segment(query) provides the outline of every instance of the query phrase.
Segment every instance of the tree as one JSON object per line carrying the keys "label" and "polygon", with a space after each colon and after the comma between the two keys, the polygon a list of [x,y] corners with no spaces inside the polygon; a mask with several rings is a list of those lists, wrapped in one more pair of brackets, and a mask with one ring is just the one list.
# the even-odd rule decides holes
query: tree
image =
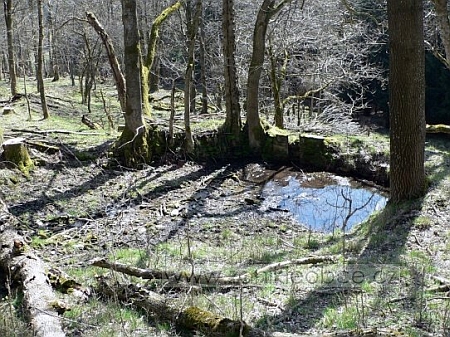
{"label": "tree", "polygon": [[38,16],[38,43],[37,66],[37,79],[41,102],[41,106],[43,111],[43,118],[48,120],[49,114],[45,94],[44,80],[43,67],[44,60],[43,51],[44,29],[43,24],[43,0],[38,0],[37,4]]}
{"label": "tree", "polygon": [[193,13],[193,6],[190,0],[186,1],[187,40],[187,62],[185,74],[184,97],[184,109],[185,135],[186,139],[185,146],[186,151],[189,153],[193,152],[194,148],[194,142],[193,140],[190,122],[190,115],[195,109],[195,100],[196,92],[195,94],[194,75],[195,51],[195,42],[200,22],[200,18],[202,11],[202,0],[196,0],[195,9]]}
{"label": "tree", "polygon": [[136,4],[136,0],[122,0],[122,18],[124,30],[124,58],[125,80],[126,86],[125,93],[125,111],[124,115],[125,121],[125,128],[116,146],[119,154],[123,154],[124,163],[132,167],[141,162],[148,162],[151,156],[147,141],[148,132],[144,121],[142,107],[141,74],[141,61],[140,40],[137,17]]}
{"label": "tree", "polygon": [[235,41],[234,0],[223,0],[222,19],[223,43],[224,70],[226,117],[223,129],[225,132],[229,132],[236,141],[239,137],[242,126],[240,112],[239,95],[237,73],[235,57],[236,48]]}
{"label": "tree", "polygon": [[13,37],[13,11],[12,0],[4,0],[4,12],[6,27],[7,42],[8,56],[8,62],[10,81],[10,85],[11,95],[13,96],[17,94],[17,83],[16,66],[14,50]]}
{"label": "tree", "polygon": [[391,201],[395,203],[423,196],[425,190],[424,150],[425,138],[425,74],[423,19],[423,5],[422,0],[407,0],[403,1],[388,0],[389,48],[390,72],[389,76],[390,128],[390,171]]}
{"label": "tree", "polygon": [[[177,10],[181,7],[181,1],[178,1],[164,9],[155,19],[152,24],[151,30],[149,38],[147,54],[143,61],[142,68],[142,92],[144,108],[145,114],[149,116],[151,115],[150,109],[149,98],[148,99],[149,91],[150,71],[152,70],[154,62],[156,55],[157,47],[157,43],[159,39],[159,30],[161,26],[168,17]],[[157,79],[157,75],[152,78]]]}
{"label": "tree", "polygon": [[275,0],[264,0],[258,11],[253,34],[253,47],[249,70],[248,72],[247,89],[247,101],[246,103],[249,144],[252,149],[259,151],[263,135],[263,129],[261,123],[258,109],[259,103],[259,84],[263,68],[264,61],[264,57],[266,50],[266,39],[267,29],[271,19],[291,0],[284,0],[277,3]]}
{"label": "tree", "polygon": [[284,59],[281,66],[278,64],[279,62],[273,50],[273,46],[271,42],[268,49],[268,55],[270,63],[270,68],[269,75],[270,79],[273,98],[275,111],[275,126],[281,129],[284,129],[284,118],[283,114],[284,110],[284,105],[281,98],[281,88],[286,76],[287,66],[289,58],[285,51]]}

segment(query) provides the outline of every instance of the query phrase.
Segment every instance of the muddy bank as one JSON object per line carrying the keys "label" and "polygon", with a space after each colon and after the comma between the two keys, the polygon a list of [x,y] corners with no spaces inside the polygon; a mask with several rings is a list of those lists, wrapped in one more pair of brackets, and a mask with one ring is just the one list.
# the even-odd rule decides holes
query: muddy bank
{"label": "muddy bank", "polygon": [[[347,176],[368,180],[383,186],[388,186],[388,176],[389,160],[387,152],[375,141],[367,137],[322,136],[309,134],[301,134],[292,136],[282,135],[267,135],[261,155],[255,155],[244,145],[246,141],[241,141],[239,145],[234,145],[229,135],[217,132],[207,132],[194,136],[195,149],[191,159],[202,162],[211,162],[215,163],[247,160],[261,161],[276,165],[288,165],[295,166],[302,170],[311,171],[325,171]],[[179,153],[183,148],[184,136],[180,134],[176,135],[170,146],[163,130],[160,132],[158,146],[155,150],[155,154],[161,158],[165,156],[168,150]]]}

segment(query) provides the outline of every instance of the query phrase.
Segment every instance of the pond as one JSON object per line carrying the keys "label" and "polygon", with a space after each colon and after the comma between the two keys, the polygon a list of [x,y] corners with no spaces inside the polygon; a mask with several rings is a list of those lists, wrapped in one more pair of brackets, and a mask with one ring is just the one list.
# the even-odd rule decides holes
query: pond
{"label": "pond", "polygon": [[266,182],[261,195],[264,200],[262,204],[276,210],[290,212],[296,220],[308,228],[313,230],[325,232],[332,232],[336,230],[349,231],[353,226],[366,220],[374,211],[382,209],[386,204],[388,198],[376,189],[367,187],[349,178],[337,176],[327,173],[315,173],[307,174],[290,172],[286,175],[277,177]]}

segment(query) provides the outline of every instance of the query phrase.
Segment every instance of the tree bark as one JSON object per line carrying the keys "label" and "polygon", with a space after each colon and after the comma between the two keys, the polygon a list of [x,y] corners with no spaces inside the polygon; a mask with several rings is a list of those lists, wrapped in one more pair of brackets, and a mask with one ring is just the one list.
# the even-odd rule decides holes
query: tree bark
{"label": "tree bark", "polygon": [[266,37],[267,29],[271,19],[288,3],[293,0],[285,0],[281,1],[277,4],[275,0],[264,0],[258,12],[254,29],[253,38],[253,47],[250,65],[248,73],[247,88],[247,102],[246,102],[249,145],[253,150],[260,151],[262,140],[264,136],[264,132],[260,122],[259,109],[259,85],[264,63],[264,57],[266,50]]}
{"label": "tree bark", "polygon": [[4,12],[6,27],[7,42],[8,56],[8,62],[10,81],[10,86],[11,96],[17,95],[17,83],[16,66],[14,50],[13,35],[13,14],[12,12],[13,8],[12,4],[12,0],[4,0]]}
{"label": "tree bark", "polygon": [[87,11],[86,16],[88,22],[94,29],[101,38],[106,50],[113,74],[118,94],[118,97],[122,111],[126,111],[126,89],[125,78],[121,70],[120,64],[117,58],[113,44],[109,36],[103,27],[97,19],[93,13]]}
{"label": "tree bark", "polygon": [[225,91],[226,119],[224,125],[223,130],[231,134],[236,142],[239,138],[242,126],[240,111],[239,95],[236,64],[235,55],[236,50],[235,35],[234,2],[233,0],[223,0],[222,24],[223,38],[223,46],[222,44],[224,59],[224,73]]}
{"label": "tree bark", "polygon": [[44,83],[43,64],[44,63],[43,50],[44,31],[43,22],[43,0],[38,0],[37,4],[38,16],[38,42],[37,65],[37,78],[43,114],[43,118],[46,119],[50,118],[46,100]]}
{"label": "tree bark", "polygon": [[[0,233],[0,266],[5,274],[13,281],[19,281],[23,287],[23,306],[27,317],[30,322],[35,337],[63,337],[65,334],[62,329],[61,322],[53,305],[57,303],[57,298],[54,293],[46,274],[46,267],[42,260],[32,253],[22,237],[12,230],[5,230]],[[5,210],[3,202],[0,213],[0,219]]]}
{"label": "tree bark", "polygon": [[125,118],[125,127],[120,138],[116,144],[115,153],[123,160],[124,164],[131,167],[135,167],[143,163],[148,163],[151,158],[151,152],[148,143],[148,131],[144,121],[142,107],[141,64],[142,58],[141,54],[136,5],[136,0],[122,0],[122,18],[124,29],[124,59],[126,90],[124,120]]}
{"label": "tree bark", "polygon": [[141,59],[140,43],[139,32],[137,24],[136,0],[122,0],[122,12],[124,31],[124,47],[125,55],[124,59],[125,75],[126,88],[125,123],[126,128],[131,132],[135,134],[143,132],[145,127],[142,112],[142,106],[141,75],[140,71]]}
{"label": "tree bark", "polygon": [[390,174],[391,202],[396,203],[422,196],[425,192],[424,148],[425,142],[425,61],[423,25],[423,4],[421,0],[407,0],[403,1],[388,0],[388,10],[390,57],[389,91],[390,97]]}

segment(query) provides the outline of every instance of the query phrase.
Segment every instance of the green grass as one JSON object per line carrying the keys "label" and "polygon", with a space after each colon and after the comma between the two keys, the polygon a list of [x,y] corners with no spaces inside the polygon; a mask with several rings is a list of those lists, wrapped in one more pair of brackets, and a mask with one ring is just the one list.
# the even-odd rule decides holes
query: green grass
{"label": "green grass", "polygon": [[334,328],[341,329],[350,330],[354,329],[358,327],[358,319],[357,321],[358,313],[357,308],[353,306],[349,306],[351,307],[337,309],[335,308],[327,308],[324,313],[322,323],[323,327],[330,329],[336,329]]}
{"label": "green grass", "polygon": [[[103,336],[108,337],[126,335],[130,333],[134,336],[143,336],[156,335],[157,331],[153,328],[148,326],[146,318],[144,314],[130,307],[124,307],[117,303],[109,300],[105,302],[93,299],[83,305],[74,305],[71,310],[64,313],[64,317],[68,319],[69,329],[73,330],[77,328],[83,330],[83,336]],[[79,320],[86,324],[78,324]]]}
{"label": "green grass", "polygon": [[25,321],[22,311],[22,304],[23,296],[21,293],[17,293],[13,291],[9,296],[5,294],[1,294],[0,299],[0,336],[5,337],[29,337],[33,336],[33,333]]}

